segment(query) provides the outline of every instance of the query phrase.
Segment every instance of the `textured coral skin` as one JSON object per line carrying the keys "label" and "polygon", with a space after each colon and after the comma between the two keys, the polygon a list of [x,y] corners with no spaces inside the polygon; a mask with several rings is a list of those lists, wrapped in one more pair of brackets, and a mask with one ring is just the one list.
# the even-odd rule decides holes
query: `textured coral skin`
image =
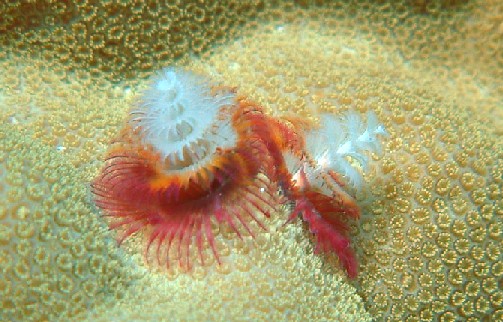
{"label": "textured coral skin", "polygon": [[[119,243],[139,231],[143,231],[147,241],[145,251],[146,259],[152,251],[159,264],[169,266],[172,261],[177,260],[181,268],[190,269],[192,265],[193,249],[197,249],[199,263],[205,264],[205,251],[208,246],[217,262],[221,263],[212,225],[226,225],[241,239],[244,234],[255,237],[254,227],[266,229],[263,221],[280,205],[287,202],[294,206],[288,222],[300,215],[309,224],[310,230],[315,236],[316,244],[315,252],[336,252],[349,277],[354,278],[357,273],[357,263],[347,235],[348,229],[343,217],[359,218],[359,209],[352,197],[345,192],[336,173],[329,170],[316,177],[316,182],[310,183],[302,167],[299,171],[301,184],[294,177],[285,160],[285,153],[293,154],[305,166],[316,167],[316,163],[308,153],[305,144],[305,134],[312,126],[309,122],[291,117],[280,118],[267,115],[260,106],[239,96],[232,106],[223,106],[219,112],[218,122],[230,122],[237,139],[234,147],[218,147],[209,157],[209,162],[180,171],[171,171],[160,153],[151,146],[146,146],[138,127],[126,126],[118,142],[118,146],[110,152],[106,166],[92,184],[96,204],[111,218],[110,229],[120,229]],[[324,187],[323,192],[317,185],[321,181]]]}

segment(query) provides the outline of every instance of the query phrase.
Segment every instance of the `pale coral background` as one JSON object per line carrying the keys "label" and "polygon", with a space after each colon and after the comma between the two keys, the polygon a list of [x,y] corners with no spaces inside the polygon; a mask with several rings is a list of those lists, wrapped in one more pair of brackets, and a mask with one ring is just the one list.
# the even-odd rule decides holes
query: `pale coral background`
{"label": "pale coral background", "polygon": [[[155,3],[126,3],[100,2],[100,10],[84,2],[72,7],[48,1],[0,5],[6,19],[0,24],[0,40],[5,50],[0,53],[0,181],[0,320],[317,320],[363,321],[372,320],[503,320],[503,307],[501,247],[502,240],[503,28],[503,5],[496,1],[336,2],[237,2],[220,6],[216,3],[182,2],[166,7],[153,7]],[[143,262],[141,235],[118,249],[105,221],[93,204],[88,185],[101,166],[111,139],[118,133],[148,74],[174,63],[205,74],[263,105],[271,114],[292,113],[316,118],[316,112],[375,111],[390,133],[383,156],[374,156],[365,189],[357,194],[364,215],[352,226],[353,243],[361,264],[358,279],[349,282],[334,257],[314,256],[310,233],[300,219],[281,229],[287,208],[268,222],[269,232],[242,243],[222,228],[217,239],[226,263],[222,268],[211,263],[189,274],[152,268]]]}

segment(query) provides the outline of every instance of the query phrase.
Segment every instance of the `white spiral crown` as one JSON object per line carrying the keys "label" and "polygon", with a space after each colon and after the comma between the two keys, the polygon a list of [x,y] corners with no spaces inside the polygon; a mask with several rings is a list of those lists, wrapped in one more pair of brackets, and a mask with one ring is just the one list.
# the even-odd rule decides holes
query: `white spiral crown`
{"label": "white spiral crown", "polygon": [[[322,114],[320,128],[309,133],[306,138],[306,146],[309,154],[316,161],[317,169],[310,169],[307,173],[308,179],[315,181],[320,171],[332,170],[343,175],[349,185],[356,189],[357,191],[361,189],[363,182],[362,172],[367,171],[368,163],[369,159],[368,154],[372,153],[381,154],[381,143],[378,136],[386,136],[388,135],[383,125],[378,122],[377,117],[373,112],[367,113],[367,123],[365,123],[358,114],[349,112],[340,118],[333,115],[327,114]],[[358,164],[359,170],[353,165]]]}
{"label": "white spiral crown", "polygon": [[220,115],[221,107],[235,104],[235,94],[228,90],[224,90],[212,92],[213,84],[206,78],[178,68],[171,67],[163,70],[157,75],[153,77],[149,88],[143,92],[137,109],[132,111],[132,120],[136,125],[135,129],[139,130],[144,144],[148,144],[155,148],[170,165],[170,170],[175,170],[188,167],[194,167],[202,163],[212,155],[217,147],[229,148],[235,145],[237,138],[236,134],[231,124],[231,115]]}

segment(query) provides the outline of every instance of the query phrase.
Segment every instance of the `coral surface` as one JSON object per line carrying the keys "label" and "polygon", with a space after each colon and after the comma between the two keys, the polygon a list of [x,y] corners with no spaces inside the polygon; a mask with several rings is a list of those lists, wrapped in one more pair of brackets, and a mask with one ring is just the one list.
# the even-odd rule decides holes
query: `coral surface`
{"label": "coral surface", "polygon": [[[103,2],[79,1],[76,5],[53,1],[1,2],[0,103],[1,182],[0,193],[0,320],[163,320],[166,316],[180,320],[331,320],[354,321],[502,320],[503,308],[501,249],[502,237],[502,123],[503,89],[501,1],[302,1],[233,2],[224,7],[204,1],[211,10],[206,12],[201,2],[183,1],[187,8],[158,8],[154,2]],[[156,273],[146,269],[141,256],[141,240],[133,238],[117,249],[98,209],[93,208],[87,184],[98,173],[111,139],[117,136],[133,101],[146,86],[143,79],[161,67],[173,64],[177,63],[239,88],[240,93],[264,107],[269,114],[292,112],[310,119],[314,110],[344,118],[348,110],[363,115],[372,110],[390,133],[380,155],[371,155],[357,199],[362,208],[360,224],[349,227],[360,264],[358,279],[349,282],[336,264],[337,258],[314,255],[310,231],[299,224],[282,226],[290,213],[282,208],[268,224],[269,233],[260,231],[254,239],[236,240],[230,230],[222,229],[216,235],[219,251],[227,264],[220,266],[210,263],[188,275],[174,270]]]}

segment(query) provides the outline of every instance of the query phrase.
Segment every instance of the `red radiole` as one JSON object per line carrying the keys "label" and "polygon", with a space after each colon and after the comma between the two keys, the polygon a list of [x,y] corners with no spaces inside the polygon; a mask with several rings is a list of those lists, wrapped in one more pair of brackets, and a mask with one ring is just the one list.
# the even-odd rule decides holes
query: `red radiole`
{"label": "red radiole", "polygon": [[205,78],[180,69],[167,68],[154,78],[148,90],[144,92],[132,113],[130,121],[114,144],[99,175],[91,184],[96,205],[110,218],[109,227],[120,231],[118,238],[119,243],[136,233],[142,232],[146,240],[145,254],[147,259],[153,253],[159,265],[169,266],[176,260],[182,268],[190,269],[195,260],[204,265],[210,255],[220,264],[221,260],[215,236],[215,227],[226,225],[239,238],[256,235],[256,229],[266,229],[265,221],[281,204],[290,203],[294,207],[288,221],[292,221],[299,215],[309,224],[310,230],[315,236],[316,252],[335,252],[350,278],[357,276],[357,261],[351,248],[345,218],[359,218],[360,211],[354,200],[343,188],[342,181],[334,170],[318,171],[315,180],[306,175],[308,168],[316,167],[316,162],[306,148],[305,134],[315,126],[299,119],[275,117],[266,114],[262,107],[241,97],[237,97],[233,89],[214,85]]}

